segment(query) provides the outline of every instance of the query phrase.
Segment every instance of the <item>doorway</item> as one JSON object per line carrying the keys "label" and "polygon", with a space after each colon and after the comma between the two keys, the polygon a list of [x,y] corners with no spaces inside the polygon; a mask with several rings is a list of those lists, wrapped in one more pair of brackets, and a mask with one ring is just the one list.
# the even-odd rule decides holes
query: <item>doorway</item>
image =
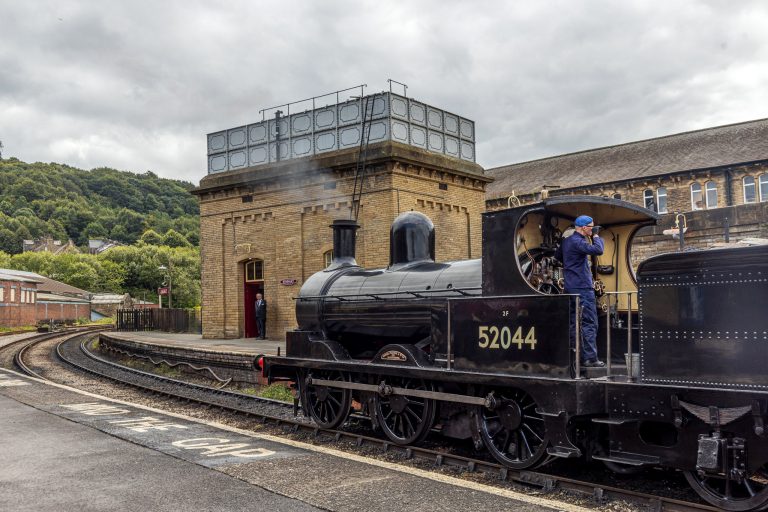
{"label": "doorway", "polygon": [[263,264],[263,260],[248,260],[244,265],[244,337],[249,338],[254,338],[262,335],[258,331],[255,315],[256,293],[264,293]]}

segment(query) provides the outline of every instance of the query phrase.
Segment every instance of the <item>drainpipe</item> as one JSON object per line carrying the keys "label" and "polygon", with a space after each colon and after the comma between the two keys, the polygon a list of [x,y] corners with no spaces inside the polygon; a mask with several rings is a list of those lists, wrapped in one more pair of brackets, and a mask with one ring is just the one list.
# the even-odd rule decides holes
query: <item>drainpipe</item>
{"label": "drainpipe", "polygon": [[725,182],[726,202],[726,206],[733,206],[733,191],[732,182],[733,174],[730,169],[725,169]]}

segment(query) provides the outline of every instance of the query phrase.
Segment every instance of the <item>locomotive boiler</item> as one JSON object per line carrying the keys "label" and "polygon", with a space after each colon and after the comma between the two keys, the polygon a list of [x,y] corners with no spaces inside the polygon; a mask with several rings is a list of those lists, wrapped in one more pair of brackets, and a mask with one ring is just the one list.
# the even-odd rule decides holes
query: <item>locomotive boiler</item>
{"label": "locomotive boiler", "polygon": [[[328,268],[309,277],[296,300],[298,329],[287,333],[286,356],[264,358],[264,371],[270,378],[296,381],[303,411],[322,427],[335,428],[342,424],[353,409],[370,417],[375,427],[396,444],[418,443],[432,430],[450,438],[468,439],[508,467],[528,469],[552,458],[583,457],[600,461],[619,471],[658,465],[680,469],[704,500],[727,510],[755,510],[768,507],[768,452],[764,424],[768,402],[768,324],[762,311],[768,301],[768,246],[673,253],[649,258],[634,269],[631,250],[633,238],[642,227],[656,224],[660,218],[653,212],[616,199],[570,196],[483,214],[481,259],[439,263],[435,257],[434,226],[425,215],[410,211],[396,218],[390,232],[390,265],[380,269],[363,269],[355,263],[355,222],[334,221],[334,260]],[[570,308],[579,308],[578,298],[565,294],[562,267],[554,253],[579,214],[591,215],[603,228],[604,254],[591,260],[599,309],[598,353],[610,363],[606,368],[580,368],[578,335],[574,347],[569,339]]]}

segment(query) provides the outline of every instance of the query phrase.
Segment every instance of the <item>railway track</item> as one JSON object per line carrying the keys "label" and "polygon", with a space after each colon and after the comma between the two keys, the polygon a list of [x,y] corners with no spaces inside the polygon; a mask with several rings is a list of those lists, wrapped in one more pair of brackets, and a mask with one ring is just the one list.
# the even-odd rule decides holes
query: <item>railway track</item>
{"label": "railway track", "polygon": [[[649,494],[560,476],[540,471],[514,470],[489,461],[417,446],[402,446],[374,437],[350,431],[322,429],[302,418],[294,418],[294,405],[160,376],[120,365],[96,354],[88,348],[93,333],[82,333],[69,336],[56,345],[55,352],[61,361],[91,375],[130,386],[148,394],[172,399],[185,404],[194,403],[209,409],[221,410],[242,419],[280,427],[286,431],[314,438],[332,440],[405,459],[416,459],[430,463],[437,467],[450,466],[469,472],[481,472],[502,482],[520,483],[547,492],[561,491],[575,492],[592,497],[594,504],[600,504],[612,500],[623,500],[654,511],[712,511],[719,510],[708,505]],[[41,377],[24,363],[24,357],[29,347],[53,337],[49,335],[29,340],[17,354],[20,369],[25,367],[34,375]]]}

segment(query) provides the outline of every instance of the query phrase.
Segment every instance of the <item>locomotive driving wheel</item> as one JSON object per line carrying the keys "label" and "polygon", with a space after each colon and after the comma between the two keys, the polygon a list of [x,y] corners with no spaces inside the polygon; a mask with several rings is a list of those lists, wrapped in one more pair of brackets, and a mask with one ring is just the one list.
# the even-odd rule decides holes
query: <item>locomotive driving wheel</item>
{"label": "locomotive driving wheel", "polygon": [[535,466],[545,457],[548,443],[544,419],[536,410],[537,404],[529,394],[521,390],[505,390],[495,396],[496,406],[491,410],[484,407],[478,409],[475,415],[477,429],[486,447],[493,457],[504,465],[516,469],[525,469]]}
{"label": "locomotive driving wheel", "polygon": [[[376,420],[387,438],[396,444],[402,445],[418,443],[426,437],[434,423],[437,408],[435,400],[417,397],[392,394],[384,395],[380,393],[375,396],[375,408]],[[407,379],[399,378],[387,382],[390,386],[416,390],[433,390],[432,386],[418,379]]]}
{"label": "locomotive driving wheel", "polygon": [[730,511],[737,511],[764,510],[768,508],[768,463],[760,468],[750,476],[746,478],[735,479],[726,474],[711,475],[707,474],[701,475],[696,471],[686,471],[685,475],[688,482],[705,501],[719,508]]}
{"label": "locomotive driving wheel", "polygon": [[[335,428],[341,425],[349,415],[351,403],[351,390],[320,385],[310,384],[305,380],[302,387],[302,398],[310,415],[317,425],[323,428]],[[308,377],[314,380],[345,381],[349,380],[342,372],[334,371],[313,370],[309,372]]]}

